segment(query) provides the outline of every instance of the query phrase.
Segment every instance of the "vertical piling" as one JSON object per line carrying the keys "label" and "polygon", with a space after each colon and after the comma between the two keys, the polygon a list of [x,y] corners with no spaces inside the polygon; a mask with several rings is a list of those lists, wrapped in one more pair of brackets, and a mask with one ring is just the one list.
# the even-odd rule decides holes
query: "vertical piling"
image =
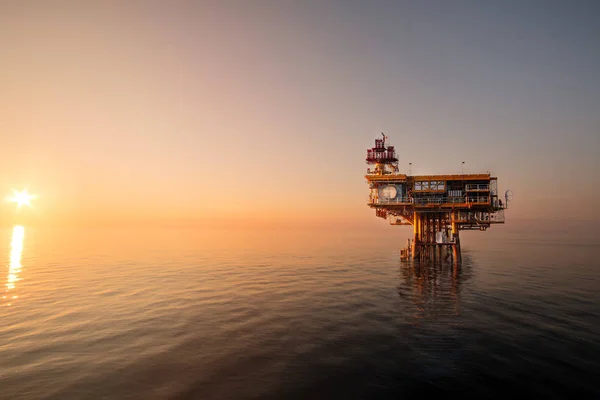
{"label": "vertical piling", "polygon": [[458,223],[458,215],[456,211],[452,211],[452,237],[454,242],[453,245],[453,259],[455,263],[461,263],[461,254],[460,243]]}
{"label": "vertical piling", "polygon": [[419,257],[418,252],[419,224],[419,215],[416,211],[413,214],[413,233],[414,233],[412,245],[412,252],[411,257],[414,261],[415,260]]}

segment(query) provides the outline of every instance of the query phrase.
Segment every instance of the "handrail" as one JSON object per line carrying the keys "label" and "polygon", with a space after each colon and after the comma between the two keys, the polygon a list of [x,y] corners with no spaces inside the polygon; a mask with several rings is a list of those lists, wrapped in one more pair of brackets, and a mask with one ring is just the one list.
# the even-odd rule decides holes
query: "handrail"
{"label": "handrail", "polygon": [[490,188],[489,184],[466,184],[466,188],[465,186],[466,191],[488,191],[491,189]]}
{"label": "handrail", "polygon": [[[407,204],[405,205],[414,204],[420,205],[427,204],[491,204],[490,197],[480,197],[472,199],[461,197],[459,198],[453,197],[423,198],[405,197],[399,197],[391,200],[376,198],[369,198],[369,204]],[[478,201],[483,199],[485,201]]]}

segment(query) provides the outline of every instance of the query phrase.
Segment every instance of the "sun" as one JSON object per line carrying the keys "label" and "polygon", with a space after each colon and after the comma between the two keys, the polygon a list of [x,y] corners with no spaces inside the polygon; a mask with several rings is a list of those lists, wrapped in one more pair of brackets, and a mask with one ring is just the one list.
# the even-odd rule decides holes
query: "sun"
{"label": "sun", "polygon": [[16,203],[18,208],[20,208],[24,205],[31,207],[30,199],[31,200],[33,199],[37,196],[29,194],[28,193],[26,188],[22,191],[18,191],[13,189],[13,195],[8,197],[7,201],[11,202]]}

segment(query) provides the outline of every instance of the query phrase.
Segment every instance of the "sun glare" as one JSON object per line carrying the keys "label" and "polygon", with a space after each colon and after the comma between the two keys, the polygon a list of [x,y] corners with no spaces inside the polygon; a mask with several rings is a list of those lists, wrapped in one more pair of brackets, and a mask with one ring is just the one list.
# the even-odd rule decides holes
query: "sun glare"
{"label": "sun glare", "polygon": [[18,191],[13,189],[13,195],[8,197],[7,201],[11,202],[16,203],[18,208],[20,208],[24,205],[31,207],[31,203],[30,201],[35,198],[35,195],[28,194],[27,189],[26,189],[22,191]]}

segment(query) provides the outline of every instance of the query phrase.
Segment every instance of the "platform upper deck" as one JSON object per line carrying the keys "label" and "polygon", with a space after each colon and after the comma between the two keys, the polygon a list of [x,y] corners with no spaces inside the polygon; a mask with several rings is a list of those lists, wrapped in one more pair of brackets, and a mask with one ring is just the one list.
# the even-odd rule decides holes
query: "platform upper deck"
{"label": "platform upper deck", "polygon": [[405,174],[368,174],[364,177],[371,182],[396,182],[400,183],[412,181],[486,181],[497,180],[497,178],[493,177],[489,174],[453,174],[431,175],[414,175],[409,176]]}

